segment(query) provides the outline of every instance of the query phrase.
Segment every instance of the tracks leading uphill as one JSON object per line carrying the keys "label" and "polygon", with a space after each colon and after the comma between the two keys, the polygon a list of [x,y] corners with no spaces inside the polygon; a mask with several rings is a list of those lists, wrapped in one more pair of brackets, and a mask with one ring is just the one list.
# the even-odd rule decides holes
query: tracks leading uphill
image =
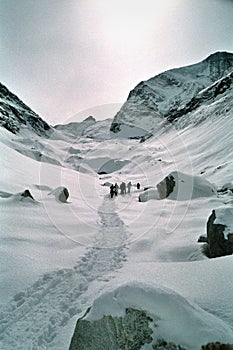
{"label": "tracks leading uphill", "polygon": [[83,311],[83,305],[87,302],[85,294],[93,281],[109,282],[114,276],[114,271],[120,269],[126,259],[126,246],[127,234],[125,230],[124,224],[117,214],[115,201],[105,197],[98,211],[99,219],[95,241],[92,247],[87,248],[86,254],[78,260],[74,268],[64,269],[44,274],[29,288],[16,294],[10,303],[1,311],[0,328],[0,337],[1,349],[8,350],[24,349],[25,350],[36,350],[53,349],[54,343],[61,330],[69,321],[73,316]]}

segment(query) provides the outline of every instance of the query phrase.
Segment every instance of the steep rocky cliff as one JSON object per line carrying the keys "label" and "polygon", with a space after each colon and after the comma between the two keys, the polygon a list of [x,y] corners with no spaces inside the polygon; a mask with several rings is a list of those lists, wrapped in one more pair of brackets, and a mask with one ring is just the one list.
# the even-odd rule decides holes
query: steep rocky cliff
{"label": "steep rocky cliff", "polygon": [[157,133],[170,122],[192,111],[198,107],[203,103],[207,104],[213,102],[214,99],[228,90],[232,84],[232,80],[233,60],[233,54],[225,52],[218,52],[211,55],[206,59],[199,63],[185,67],[170,70],[162,73],[146,81],[141,82],[130,92],[127,100],[115,117],[111,126],[111,131],[118,134],[125,126],[143,129],[145,134],[150,132]]}
{"label": "steep rocky cliff", "polygon": [[5,86],[0,83],[0,126],[5,128],[11,132],[15,134],[19,133],[23,129],[27,130],[31,130],[38,135],[42,135],[46,136],[49,132],[51,128],[41,117],[32,110],[25,104],[14,94],[8,90]]}

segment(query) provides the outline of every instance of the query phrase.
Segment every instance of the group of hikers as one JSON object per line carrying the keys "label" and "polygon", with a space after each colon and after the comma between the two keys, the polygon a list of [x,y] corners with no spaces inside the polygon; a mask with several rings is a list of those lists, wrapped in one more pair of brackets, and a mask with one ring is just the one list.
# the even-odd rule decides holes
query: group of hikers
{"label": "group of hikers", "polygon": [[[131,187],[133,186],[131,182],[130,180],[127,185],[125,184],[127,183],[123,182],[120,184],[120,187],[116,182],[114,186],[113,183],[110,187],[110,197],[113,198],[113,197],[118,195],[119,190],[120,190],[120,194],[126,194],[126,187],[127,189],[127,193],[130,193],[131,191]],[[136,185],[137,189],[140,189],[140,183],[137,183]]]}

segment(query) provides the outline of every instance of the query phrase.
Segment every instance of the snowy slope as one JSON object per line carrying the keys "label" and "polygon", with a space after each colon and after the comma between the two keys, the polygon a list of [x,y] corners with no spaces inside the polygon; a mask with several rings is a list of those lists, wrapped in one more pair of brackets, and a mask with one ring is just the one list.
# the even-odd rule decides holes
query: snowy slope
{"label": "snowy slope", "polygon": [[[224,328],[226,341],[233,341],[231,326],[233,322],[232,298],[233,288],[232,281],[228,276],[232,275],[232,257],[208,260],[203,254],[196,238],[205,233],[207,219],[213,208],[221,207],[232,198],[227,194],[220,197],[214,196],[182,201],[171,200],[138,202],[139,193],[134,186],[131,195],[120,196],[112,201],[108,198],[109,187],[101,186],[104,182],[139,181],[142,186],[155,185],[174,169],[193,175],[201,175],[219,187],[232,179],[232,122],[230,118],[221,116],[212,120],[206,119],[200,124],[178,131],[174,128],[159,138],[154,137],[143,143],[133,140],[117,139],[101,141],[83,137],[70,141],[70,147],[67,152],[68,141],[51,138],[44,146],[56,150],[56,155],[63,159],[65,154],[79,149],[83,168],[90,172],[81,173],[68,168],[36,161],[15,151],[5,143],[9,136],[7,131],[1,131],[2,148],[1,167],[4,171],[1,177],[1,192],[15,194],[29,188],[36,201],[18,201],[17,197],[0,198],[2,237],[1,251],[2,261],[1,303],[4,304],[1,324],[2,330],[1,339],[4,349],[68,349],[77,317],[83,314],[97,296],[129,283],[135,281],[138,289],[146,283],[155,288],[166,287],[207,311],[203,320],[207,328],[213,316],[217,317],[216,325],[222,322],[223,328],[216,327],[205,339],[209,341],[224,340]],[[129,160],[122,168],[108,174],[98,176],[94,170],[110,160]],[[67,205],[59,203],[47,194],[60,185],[68,187],[70,194]],[[171,342],[180,339],[180,344],[189,344],[182,335],[188,332],[195,333],[188,323],[179,338],[179,327],[172,338],[161,324],[159,334]],[[193,310],[183,305],[192,318]],[[101,127],[97,126],[96,133],[101,134]],[[132,302],[135,295],[133,287]]]}
{"label": "snowy slope", "polygon": [[[213,209],[219,208],[219,219],[232,212],[233,198],[231,191],[219,194],[206,192],[209,188],[221,189],[226,183],[232,183],[233,166],[232,155],[233,144],[232,131],[232,85],[221,94],[210,99],[211,103],[205,101],[192,112],[179,118],[174,125],[165,126],[163,131],[142,142],[136,139],[121,138],[109,131],[111,120],[97,122],[85,128],[76,136],[65,125],[63,130],[53,130],[49,138],[38,136],[28,125],[16,135],[0,127],[1,166],[0,191],[1,256],[0,319],[0,348],[7,350],[59,350],[68,349],[78,317],[83,316],[88,308],[95,303],[87,319],[95,320],[110,312],[115,316],[123,316],[126,306],[144,309],[152,315],[158,325],[153,331],[154,343],[158,337],[182,346],[187,349],[199,350],[201,345],[210,341],[219,341],[233,343],[233,307],[232,303],[233,287],[232,278],[233,272],[232,255],[209,260],[203,253],[203,244],[197,243],[198,236],[206,234],[206,222]],[[138,198],[145,187],[154,187],[170,173],[176,174],[181,183],[179,195],[161,200],[154,199],[139,203]],[[111,200],[109,196],[109,183],[133,182],[131,194],[121,195]],[[61,203],[50,193],[61,186],[67,187],[70,195],[66,203]],[[202,196],[193,195],[193,184],[201,185]],[[25,189],[29,189],[35,200],[20,196]],[[215,87],[215,83],[208,86],[208,97]],[[137,181],[142,185],[140,190],[135,189]],[[142,348],[152,350],[152,345],[148,344]],[[42,156],[38,156],[36,151],[41,152]],[[98,172],[106,173],[98,176]],[[101,348],[97,343],[96,349]]]}
{"label": "snowy slope", "polygon": [[161,132],[161,127],[167,126],[167,117],[170,121],[183,114],[187,114],[191,109],[193,100],[200,91],[207,88],[228,74],[233,71],[233,54],[225,52],[218,52],[213,54],[201,62],[190,66],[170,70],[160,74],[146,81],[139,83],[130,93],[127,100],[115,117],[111,126],[111,130],[116,133],[124,129],[125,125],[133,127],[138,127],[144,130],[144,134],[151,132],[156,133]]}

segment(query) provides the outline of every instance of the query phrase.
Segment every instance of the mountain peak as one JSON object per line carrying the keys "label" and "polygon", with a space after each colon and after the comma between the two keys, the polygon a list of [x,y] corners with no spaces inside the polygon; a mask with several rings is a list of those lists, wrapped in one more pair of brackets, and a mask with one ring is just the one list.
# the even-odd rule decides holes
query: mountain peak
{"label": "mountain peak", "polygon": [[[212,86],[216,82],[231,73],[233,69],[233,53],[225,52],[217,52],[212,54],[204,60],[195,64],[179,68],[171,69],[140,83],[131,91],[127,100],[122,107],[113,120],[110,130],[116,133],[120,132],[123,126],[140,128],[140,135],[143,128],[145,134],[161,131],[161,126],[168,121],[171,115],[173,121],[177,117],[179,110],[190,112],[190,106],[198,106],[202,100],[206,103],[212,103],[205,97],[211,95],[212,100],[217,97],[216,93],[220,90],[214,86],[209,90],[208,94],[203,95],[203,99],[198,98],[198,104],[193,102],[198,93],[207,88]],[[227,81],[231,80],[229,77]]]}
{"label": "mountain peak", "polygon": [[225,51],[218,51],[208,56],[205,60],[208,61],[217,62],[221,60],[230,60],[232,63],[233,59],[233,53],[232,53]]}

